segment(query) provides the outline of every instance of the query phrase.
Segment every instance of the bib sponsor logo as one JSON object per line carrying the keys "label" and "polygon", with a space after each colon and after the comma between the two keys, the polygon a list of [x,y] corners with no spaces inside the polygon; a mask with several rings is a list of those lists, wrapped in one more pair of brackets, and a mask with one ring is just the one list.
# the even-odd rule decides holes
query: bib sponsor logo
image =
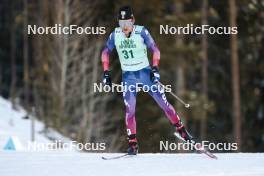
{"label": "bib sponsor logo", "polygon": [[120,50],[121,49],[136,48],[136,44],[135,44],[134,40],[128,39],[125,40],[122,40],[119,46]]}

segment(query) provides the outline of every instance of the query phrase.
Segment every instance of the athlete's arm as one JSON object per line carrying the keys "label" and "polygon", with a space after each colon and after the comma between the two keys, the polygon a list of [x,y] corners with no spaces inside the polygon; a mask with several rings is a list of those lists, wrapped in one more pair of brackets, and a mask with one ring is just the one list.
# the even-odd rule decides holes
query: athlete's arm
{"label": "athlete's arm", "polygon": [[143,28],[141,32],[141,36],[143,37],[144,41],[148,48],[152,50],[153,55],[152,62],[153,60],[153,65],[154,67],[158,67],[160,58],[160,51],[154,41],[150,34],[146,28]]}
{"label": "athlete's arm", "polygon": [[109,37],[106,43],[106,45],[103,50],[102,53],[101,57],[102,61],[103,70],[105,71],[109,70],[109,56],[111,52],[114,49],[115,45],[114,36],[114,32],[112,32]]}

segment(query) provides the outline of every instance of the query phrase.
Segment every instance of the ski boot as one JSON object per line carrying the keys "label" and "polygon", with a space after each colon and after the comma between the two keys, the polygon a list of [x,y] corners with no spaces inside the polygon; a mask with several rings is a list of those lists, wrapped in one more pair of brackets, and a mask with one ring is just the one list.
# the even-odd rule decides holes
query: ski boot
{"label": "ski boot", "polygon": [[194,139],[185,128],[181,122],[180,123],[175,125],[176,127],[176,131],[175,135],[179,138],[186,142],[189,142],[194,144],[195,143]]}
{"label": "ski boot", "polygon": [[138,151],[138,145],[137,141],[136,136],[134,133],[133,135],[129,135],[128,137],[129,141],[129,146],[127,150],[128,155],[137,155]]}

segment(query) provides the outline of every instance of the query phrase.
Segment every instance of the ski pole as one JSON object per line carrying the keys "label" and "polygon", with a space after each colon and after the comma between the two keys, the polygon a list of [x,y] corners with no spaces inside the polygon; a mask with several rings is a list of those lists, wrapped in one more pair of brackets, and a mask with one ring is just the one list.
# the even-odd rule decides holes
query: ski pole
{"label": "ski pole", "polygon": [[[180,98],[175,94],[174,93],[170,91],[169,93],[181,103],[186,107],[184,108],[189,108],[190,106],[190,104],[186,103]],[[162,86],[165,87],[161,82],[157,82]]]}

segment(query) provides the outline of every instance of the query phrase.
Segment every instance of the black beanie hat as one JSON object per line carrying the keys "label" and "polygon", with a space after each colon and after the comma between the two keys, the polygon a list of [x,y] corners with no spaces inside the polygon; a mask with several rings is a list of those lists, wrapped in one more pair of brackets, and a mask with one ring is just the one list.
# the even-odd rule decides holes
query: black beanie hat
{"label": "black beanie hat", "polygon": [[134,16],[133,15],[132,8],[129,6],[124,6],[119,9],[118,19],[120,20],[124,20],[133,19]]}

